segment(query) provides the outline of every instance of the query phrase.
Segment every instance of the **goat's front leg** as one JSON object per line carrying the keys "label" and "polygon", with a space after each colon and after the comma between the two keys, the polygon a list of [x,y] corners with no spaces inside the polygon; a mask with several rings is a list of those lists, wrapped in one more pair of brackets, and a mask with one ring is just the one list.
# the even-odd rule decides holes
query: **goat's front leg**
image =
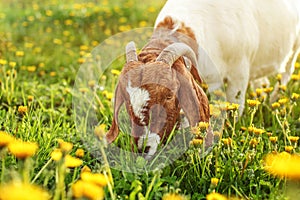
{"label": "goat's front leg", "polygon": [[[300,48],[294,48],[293,52],[295,53],[290,57],[290,58],[286,65],[286,68],[284,73],[281,73],[282,78],[281,81],[281,85],[287,85],[288,82],[295,69],[295,64],[297,60],[298,56],[300,52]],[[271,95],[270,100],[271,102],[275,102],[278,99],[279,95],[279,83],[277,82],[274,89],[273,93]],[[298,44],[297,44],[298,46],[300,45]]]}
{"label": "goat's front leg", "polygon": [[225,79],[225,80],[227,84],[226,89],[226,93],[227,101],[232,103],[236,103],[239,104],[239,115],[243,114],[245,100],[245,96],[249,80],[249,64],[246,62],[241,62],[241,64],[237,65],[233,65],[229,67],[233,70],[228,71],[227,75]]}

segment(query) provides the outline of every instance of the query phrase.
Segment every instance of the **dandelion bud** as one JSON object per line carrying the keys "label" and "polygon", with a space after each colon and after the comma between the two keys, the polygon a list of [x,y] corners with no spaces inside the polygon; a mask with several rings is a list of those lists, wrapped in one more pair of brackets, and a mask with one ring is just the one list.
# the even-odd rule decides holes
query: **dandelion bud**
{"label": "dandelion bud", "polygon": [[215,187],[218,185],[219,181],[219,179],[217,178],[211,178],[211,184],[214,188]]}
{"label": "dandelion bud", "polygon": [[255,107],[261,104],[261,102],[257,100],[253,100],[249,99],[248,98],[247,103],[250,107]]}
{"label": "dandelion bud", "polygon": [[293,146],[285,146],[285,151],[289,153],[294,149]]}
{"label": "dandelion bud", "polygon": [[277,142],[278,138],[277,136],[272,136],[270,137],[269,138],[269,139],[273,144]]}

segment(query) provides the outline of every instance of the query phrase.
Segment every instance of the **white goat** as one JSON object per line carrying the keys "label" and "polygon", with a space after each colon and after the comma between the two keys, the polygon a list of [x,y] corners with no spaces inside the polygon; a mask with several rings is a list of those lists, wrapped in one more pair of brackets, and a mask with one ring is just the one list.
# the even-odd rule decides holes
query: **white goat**
{"label": "white goat", "polygon": [[[199,46],[198,65],[198,71],[211,90],[212,89],[220,88],[224,82],[227,82],[226,96],[228,101],[240,104],[240,115],[244,108],[245,94],[249,81],[250,81],[276,73],[282,73],[282,84],[286,84],[294,70],[294,64],[300,49],[300,39],[299,35],[300,27],[300,0],[228,0],[224,1],[220,0],[168,0],[159,15],[156,21],[156,25],[163,20],[166,16],[170,16],[178,21],[178,25],[183,22],[194,31]],[[205,51],[217,68],[209,66],[211,64],[206,60]],[[175,26],[174,29],[179,28]]]}

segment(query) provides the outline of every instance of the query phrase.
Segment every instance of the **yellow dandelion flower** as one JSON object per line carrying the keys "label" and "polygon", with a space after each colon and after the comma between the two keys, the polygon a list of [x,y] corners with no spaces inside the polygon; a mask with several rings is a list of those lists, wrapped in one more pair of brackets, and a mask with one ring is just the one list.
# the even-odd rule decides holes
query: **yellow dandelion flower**
{"label": "yellow dandelion flower", "polygon": [[284,104],[288,103],[289,99],[287,98],[282,98],[278,100],[278,102],[280,105],[284,105]]}
{"label": "yellow dandelion flower", "polygon": [[219,179],[214,177],[215,178],[211,178],[211,185],[215,187],[218,185],[219,181]]}
{"label": "yellow dandelion flower", "polygon": [[51,153],[51,157],[53,160],[58,161],[62,159],[63,154],[61,150],[62,149],[54,149]]}
{"label": "yellow dandelion flower", "polygon": [[65,166],[69,168],[73,168],[81,166],[83,163],[84,162],[80,159],[73,157],[70,155],[66,155],[65,158]]}
{"label": "yellow dandelion flower", "polygon": [[83,181],[92,183],[97,185],[103,187],[107,185],[107,183],[106,179],[104,175],[99,173],[98,173],[85,172],[81,173],[81,178]]}
{"label": "yellow dandelion flower", "polygon": [[286,152],[283,152],[279,154],[268,154],[265,159],[265,170],[269,172],[271,174],[275,176],[291,178],[292,179],[300,180],[300,172],[299,168],[300,164],[300,156],[298,155],[292,155]]}
{"label": "yellow dandelion flower", "polygon": [[28,157],[30,157],[34,155],[38,149],[38,145],[35,143],[29,142],[25,142],[18,140],[14,140],[16,141],[11,142],[8,144],[8,148],[9,152],[17,157],[17,158],[24,159]]}
{"label": "yellow dandelion flower", "polygon": [[111,30],[107,28],[107,29],[104,30],[104,34],[107,36],[111,35],[112,34]]}
{"label": "yellow dandelion flower", "polygon": [[64,152],[68,152],[72,150],[73,146],[73,144],[69,142],[66,142],[61,139],[58,139],[59,148]]}
{"label": "yellow dandelion flower", "polygon": [[102,138],[106,135],[106,130],[105,132],[106,128],[106,125],[105,124],[101,124],[101,125],[95,127],[94,132],[94,133],[97,137],[101,139]]}
{"label": "yellow dandelion flower", "polygon": [[274,104],[273,102],[271,106],[272,108],[273,109],[277,109],[281,106],[280,103],[276,102],[274,102]]}
{"label": "yellow dandelion flower", "polygon": [[85,62],[85,58],[78,58],[77,62],[80,64],[84,63]]}
{"label": "yellow dandelion flower", "polygon": [[286,89],[287,89],[285,85],[279,85],[279,89],[282,91],[286,91]]}
{"label": "yellow dandelion flower", "polygon": [[219,193],[214,192],[212,193],[211,193],[206,196],[206,200],[227,200],[227,198],[223,195]]}
{"label": "yellow dandelion flower", "polygon": [[148,12],[152,13],[150,12],[154,13],[156,10],[157,9],[153,6],[149,6],[151,7],[148,7]]}
{"label": "yellow dandelion flower", "polygon": [[256,92],[250,92],[250,97],[252,98],[256,98],[257,96]]}
{"label": "yellow dandelion flower", "polygon": [[204,91],[207,91],[208,87],[208,84],[204,83],[201,83],[200,86]]}
{"label": "yellow dandelion flower", "polygon": [[28,25],[28,22],[24,21],[23,23],[22,21],[22,26],[25,27],[29,26]]}
{"label": "yellow dandelion flower", "polygon": [[63,31],[63,35],[67,37],[71,35],[70,31],[65,31],[67,30]]}
{"label": "yellow dandelion flower", "polygon": [[298,74],[292,74],[291,76],[291,80],[296,81],[300,80],[300,75]]}
{"label": "yellow dandelion flower", "polygon": [[252,138],[249,143],[249,145],[250,145],[254,148],[259,142],[260,141],[256,138]]}
{"label": "yellow dandelion flower", "polygon": [[98,186],[94,184],[89,182],[85,182],[81,180],[78,181],[72,185],[72,193],[73,197],[78,198],[86,197],[87,198],[91,200],[100,200],[104,199],[104,192],[103,188]]}
{"label": "yellow dandelion flower", "polygon": [[89,49],[90,48],[86,45],[81,45],[80,48],[81,51],[88,51]]}
{"label": "yellow dandelion flower", "polygon": [[272,92],[274,88],[272,87],[268,87],[270,88],[264,88],[264,92],[268,94]]}
{"label": "yellow dandelion flower", "polygon": [[9,64],[9,66],[13,68],[14,67],[15,67],[17,63],[13,61],[10,61]]}
{"label": "yellow dandelion flower", "polygon": [[256,91],[256,95],[259,96],[263,93],[263,89],[261,88],[257,88]]}
{"label": "yellow dandelion flower", "polygon": [[289,153],[295,148],[292,146],[285,146],[285,151]]}
{"label": "yellow dandelion flower", "polygon": [[79,148],[80,149],[77,149],[75,153],[76,157],[82,158],[83,157],[85,153],[83,149]]}
{"label": "yellow dandelion flower", "polygon": [[276,76],[276,80],[279,81],[283,80],[282,79],[282,74],[277,74]]}
{"label": "yellow dandelion flower", "polygon": [[260,135],[266,131],[264,129],[260,129],[260,128],[253,127],[253,133],[257,134],[255,135]]}
{"label": "yellow dandelion flower", "polygon": [[73,23],[74,22],[70,19],[68,19],[64,21],[64,24],[68,26],[71,26]]}
{"label": "yellow dandelion flower", "polygon": [[164,194],[162,198],[162,200],[184,200],[187,199],[183,196],[179,194],[175,193],[166,193],[168,194]]}
{"label": "yellow dandelion flower", "polygon": [[37,186],[26,183],[16,182],[12,182],[8,184],[4,184],[0,186],[0,199],[7,200],[15,200],[19,199],[26,200],[46,200],[50,199],[50,195],[46,191],[41,188]]}
{"label": "yellow dandelion flower", "polygon": [[227,105],[226,103],[226,109],[227,111],[232,110],[238,110],[239,106],[239,104],[232,103],[228,103]]}
{"label": "yellow dandelion flower", "polygon": [[112,74],[117,76],[120,75],[121,72],[119,70],[113,69],[111,71]]}
{"label": "yellow dandelion flower", "polygon": [[110,101],[113,97],[114,94],[112,92],[108,92],[106,95],[106,98]]}
{"label": "yellow dandelion flower", "polygon": [[34,96],[32,95],[28,95],[27,98],[28,101],[31,102],[34,100]]}
{"label": "yellow dandelion flower", "polygon": [[296,93],[292,93],[291,99],[294,101],[299,99],[300,95]]}
{"label": "yellow dandelion flower", "polygon": [[209,105],[210,109],[210,115],[216,118],[220,116],[221,115],[221,111],[220,108],[218,108],[215,106],[211,104]]}
{"label": "yellow dandelion flower", "polygon": [[255,100],[247,99],[247,104],[251,107],[255,107],[261,104],[261,102],[257,100]]}
{"label": "yellow dandelion flower", "polygon": [[0,65],[6,65],[7,63],[7,61],[3,59],[0,59]]}
{"label": "yellow dandelion flower", "polygon": [[35,17],[33,16],[29,16],[27,17],[28,21],[30,21],[31,22],[35,20]]}
{"label": "yellow dandelion flower", "polygon": [[140,27],[146,27],[148,23],[146,22],[148,21],[143,21],[145,20],[139,22],[139,24]]}
{"label": "yellow dandelion flower", "polygon": [[120,22],[118,23],[125,23],[129,20],[125,17],[120,17],[118,21]]}
{"label": "yellow dandelion flower", "polygon": [[224,145],[228,146],[232,144],[232,139],[230,138],[222,138],[222,141]]}
{"label": "yellow dandelion flower", "polygon": [[45,12],[46,16],[51,17],[53,15],[53,11],[51,10],[46,10]]}
{"label": "yellow dandelion flower", "polygon": [[25,42],[24,46],[26,47],[24,48],[31,48],[35,45],[33,43]]}
{"label": "yellow dandelion flower", "polygon": [[54,38],[53,41],[53,43],[57,45],[61,45],[62,44],[62,40],[57,38]]}
{"label": "yellow dandelion flower", "polygon": [[91,42],[92,46],[94,47],[98,45],[99,43],[99,42],[94,40],[94,41]]}
{"label": "yellow dandelion flower", "polygon": [[96,84],[96,81],[95,80],[92,80],[88,81],[88,83],[89,87],[93,88]]}
{"label": "yellow dandelion flower", "polygon": [[196,138],[194,139],[189,143],[192,145],[196,147],[198,147],[202,145],[203,141],[203,139],[200,139]]}
{"label": "yellow dandelion flower", "polygon": [[82,93],[86,93],[90,90],[87,88],[79,88],[79,91]]}
{"label": "yellow dandelion flower", "polygon": [[36,66],[27,66],[27,71],[30,72],[35,72],[37,68]]}
{"label": "yellow dandelion flower", "polygon": [[273,137],[269,137],[269,139],[272,143],[276,143],[278,139],[278,137],[276,136],[271,136]]}
{"label": "yellow dandelion flower", "polygon": [[208,126],[209,128],[209,123],[207,122],[199,122],[198,126],[200,130],[207,130]]}
{"label": "yellow dandelion flower", "polygon": [[43,48],[37,47],[35,47],[33,51],[33,52],[37,54],[40,53],[41,53],[42,49]]}
{"label": "yellow dandelion flower", "polygon": [[251,126],[247,128],[248,132],[253,132],[254,128],[255,127]]}
{"label": "yellow dandelion flower", "polygon": [[0,148],[8,145],[9,143],[14,141],[15,139],[14,137],[7,133],[3,131],[0,131],[0,139],[1,137],[0,144]]}
{"label": "yellow dandelion flower", "polygon": [[288,139],[292,142],[296,143],[299,139],[299,136],[288,136]]}
{"label": "yellow dandelion flower", "polygon": [[39,8],[39,5],[37,3],[33,3],[32,7],[36,12]]}
{"label": "yellow dandelion flower", "polygon": [[54,71],[52,71],[48,74],[52,77],[54,77],[58,74]]}
{"label": "yellow dandelion flower", "polygon": [[24,55],[24,51],[16,51],[15,54],[17,57],[23,57]]}

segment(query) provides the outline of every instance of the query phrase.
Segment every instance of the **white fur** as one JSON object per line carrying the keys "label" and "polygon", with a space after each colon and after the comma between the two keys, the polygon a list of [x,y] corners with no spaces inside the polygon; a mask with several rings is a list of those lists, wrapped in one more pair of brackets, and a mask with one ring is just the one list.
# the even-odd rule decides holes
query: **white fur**
{"label": "white fur", "polygon": [[145,147],[148,146],[150,147],[148,152],[146,156],[144,157],[147,159],[151,158],[156,152],[157,150],[157,148],[160,142],[160,136],[156,133],[151,133],[146,126],[145,129],[146,134],[140,137],[139,136],[138,143],[138,148],[141,149],[142,149],[145,144]]}
{"label": "white fur", "polygon": [[[249,81],[276,73],[282,73],[282,83],[286,84],[294,70],[294,64],[300,49],[300,39],[299,35],[300,29],[300,0],[194,0],[168,0],[157,18],[156,24],[163,20],[166,16],[170,16],[179,21],[183,22],[193,30],[196,36],[199,46],[199,63],[198,70],[208,84],[209,87],[214,89],[223,85],[223,80],[227,80],[228,85],[226,95],[228,101],[241,104],[240,111],[243,110],[246,89],[248,85]],[[207,57],[201,48],[207,53]],[[208,56],[212,62],[208,61]],[[216,67],[211,67],[213,63]]]}
{"label": "white fur", "polygon": [[150,96],[148,91],[144,89],[142,89],[138,87],[133,87],[132,88],[131,83],[129,80],[127,88],[126,89],[128,93],[130,98],[130,102],[133,109],[134,114],[140,119],[141,123],[143,123],[144,117],[145,117],[142,112],[144,107],[146,106],[148,101],[150,100]]}

